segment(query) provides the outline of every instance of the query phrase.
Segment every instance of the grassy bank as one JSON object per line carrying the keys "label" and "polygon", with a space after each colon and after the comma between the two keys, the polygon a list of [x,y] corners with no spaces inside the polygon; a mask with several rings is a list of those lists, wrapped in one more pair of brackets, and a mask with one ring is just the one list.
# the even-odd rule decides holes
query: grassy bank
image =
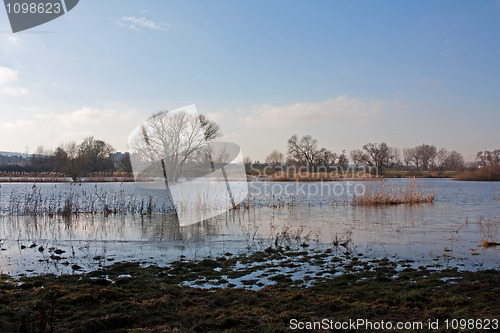
{"label": "grassy bank", "polygon": [[[50,275],[13,280],[6,276],[0,277],[0,326],[3,332],[198,332],[218,331],[241,332],[287,332],[292,318],[302,321],[317,321],[325,318],[337,321],[364,319],[372,321],[418,321],[439,320],[444,332],[444,319],[499,318],[500,312],[498,305],[500,274],[498,270],[471,272],[459,272],[455,270],[436,270],[431,266],[412,268],[409,261],[396,262],[385,259],[369,259],[347,253],[342,257],[329,250],[323,252],[307,251],[285,251],[279,248],[238,257],[227,254],[222,257],[197,261],[178,261],[167,267],[150,266],[145,268],[136,263],[119,263],[100,271],[86,274],[55,277]],[[319,267],[314,274],[314,282],[307,288],[304,280],[294,280],[277,269],[269,269],[267,278],[276,284],[257,290],[250,290],[226,284],[228,279],[252,273],[257,265],[265,265],[281,259],[300,265],[312,264]],[[212,290],[180,285],[187,280],[193,285],[213,284]],[[243,282],[247,286],[256,285],[256,280],[248,279]],[[343,274],[335,276],[341,266]]]}

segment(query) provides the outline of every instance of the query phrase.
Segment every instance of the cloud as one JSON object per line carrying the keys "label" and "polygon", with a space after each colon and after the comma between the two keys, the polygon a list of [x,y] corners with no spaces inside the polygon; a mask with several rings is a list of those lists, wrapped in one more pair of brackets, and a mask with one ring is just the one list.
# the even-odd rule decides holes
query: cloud
{"label": "cloud", "polygon": [[134,116],[135,112],[120,112],[114,109],[108,109],[102,110],[95,108],[85,106],[80,109],[72,112],[56,115],[55,118],[60,126],[64,128],[69,128],[91,126],[110,125],[118,121],[128,120]]}
{"label": "cloud", "polygon": [[155,30],[166,30],[171,26],[166,23],[158,23],[143,17],[127,16],[129,17],[122,17],[118,23],[119,25],[128,27],[134,30],[139,30],[143,28]]}
{"label": "cloud", "polygon": [[18,72],[9,68],[0,66],[0,86],[3,86],[9,84],[18,80]]}
{"label": "cloud", "polygon": [[2,130],[11,131],[15,130],[16,131],[24,129],[33,125],[34,125],[34,122],[30,121],[20,120],[16,121],[0,122],[0,127]]}
{"label": "cloud", "polygon": [[28,91],[26,88],[18,87],[5,87],[1,89],[1,92],[5,95],[11,96],[12,97],[16,97],[20,96],[25,95],[29,92]]}
{"label": "cloud", "polygon": [[22,40],[19,36],[15,36],[15,35],[13,36],[9,36],[6,38],[6,42],[9,44],[14,45],[19,45],[22,41]]}
{"label": "cloud", "polygon": [[316,103],[304,102],[280,106],[264,104],[253,107],[250,115],[240,119],[241,123],[246,126],[255,128],[264,127],[270,128],[289,127],[298,125],[318,123],[326,121],[331,121],[339,119],[351,119],[357,122],[363,122],[367,119],[376,115],[385,102],[383,101],[374,101],[366,102],[343,95],[336,98]]}
{"label": "cloud", "polygon": [[20,79],[18,77],[18,72],[7,67],[0,66],[0,94],[15,97],[27,94],[28,90],[19,86],[11,85]]}
{"label": "cloud", "polygon": [[23,108],[16,112],[11,112],[0,119],[0,142],[3,146],[0,150],[21,151],[27,145],[34,147],[41,145],[53,149],[65,143],[72,142],[80,143],[85,137],[91,136],[109,143],[118,150],[126,150],[129,133],[142,122],[145,117],[141,112],[120,103],[109,103],[103,106],[88,105],[62,112],[64,106],[58,106],[59,111],[43,107]]}

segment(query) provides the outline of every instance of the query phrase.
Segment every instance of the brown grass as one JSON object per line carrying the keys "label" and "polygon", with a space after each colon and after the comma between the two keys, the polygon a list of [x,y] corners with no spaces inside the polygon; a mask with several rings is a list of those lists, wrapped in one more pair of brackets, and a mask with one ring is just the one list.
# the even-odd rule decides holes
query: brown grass
{"label": "brown grass", "polygon": [[407,204],[411,205],[416,204],[432,203],[435,198],[435,194],[432,192],[425,192],[424,189],[425,185],[413,178],[409,183],[403,186],[398,186],[397,184],[393,184],[389,187],[385,180],[380,181],[374,189],[370,186],[368,186],[364,195],[354,197],[351,202],[352,206],[381,206],[394,205]]}
{"label": "brown grass", "polygon": [[490,165],[490,166],[478,169],[469,170],[465,170],[457,174],[454,179],[461,181],[500,181],[500,165]]}

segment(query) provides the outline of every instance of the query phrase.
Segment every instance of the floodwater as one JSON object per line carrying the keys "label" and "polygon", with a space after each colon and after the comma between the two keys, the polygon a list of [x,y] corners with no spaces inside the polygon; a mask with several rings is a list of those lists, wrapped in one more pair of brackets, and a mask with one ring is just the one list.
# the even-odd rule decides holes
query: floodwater
{"label": "floodwater", "polygon": [[[138,188],[134,183],[31,184],[0,183],[0,273],[16,276],[26,274],[87,272],[120,261],[137,261],[147,263],[166,264],[181,257],[200,258],[228,253],[237,254],[264,249],[270,246],[298,246],[306,244],[313,248],[331,247],[376,258],[410,259],[415,261],[415,266],[428,265],[474,270],[500,267],[500,247],[480,247],[483,240],[500,242],[500,182],[459,182],[447,179],[424,179],[424,191],[435,193],[436,198],[432,204],[373,207],[353,207],[347,204],[354,195],[360,195],[367,182],[325,182],[289,183],[249,182],[249,207],[231,211],[209,220],[185,227],[180,227],[165,193]],[[68,201],[72,209],[86,213],[66,218],[54,214],[68,206]],[[408,179],[390,179],[387,184],[408,185]],[[105,204],[110,210],[106,218],[101,212]]]}

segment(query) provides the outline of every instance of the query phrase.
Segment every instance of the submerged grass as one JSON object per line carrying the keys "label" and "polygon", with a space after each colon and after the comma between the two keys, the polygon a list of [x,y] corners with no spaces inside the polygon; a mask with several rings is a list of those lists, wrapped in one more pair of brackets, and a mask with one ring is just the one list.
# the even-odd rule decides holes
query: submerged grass
{"label": "submerged grass", "polygon": [[[0,276],[0,326],[3,332],[203,332],[211,331],[244,332],[284,332],[290,329],[290,320],[315,321],[325,318],[340,321],[362,318],[372,321],[417,321],[440,320],[442,331],[444,319],[465,318],[498,318],[500,314],[498,305],[500,274],[498,270],[471,272],[459,272],[455,269],[437,271],[428,267],[412,268],[403,263],[382,259],[367,260],[353,256],[347,260],[327,251],[320,253],[310,251],[290,252],[276,249],[272,251],[258,252],[248,256],[225,256],[197,261],[177,261],[166,267],[151,266],[143,267],[138,263],[118,263],[99,271],[81,275],[52,276],[48,275],[13,280],[7,276]],[[226,280],[240,276],[244,286],[258,283],[258,278],[250,276],[258,268],[279,259],[288,260],[292,258],[306,262],[324,262],[323,267],[335,273],[331,263],[336,262],[343,266],[343,274],[338,276],[317,274],[316,282],[306,288],[288,275],[278,270],[268,270],[268,279],[276,284],[255,291],[231,286]],[[181,285],[186,281],[194,281],[201,285],[208,281],[227,286],[208,289]]]}
{"label": "submerged grass", "polygon": [[171,213],[174,211],[171,202],[160,197],[154,200],[153,196],[143,197],[137,197],[128,193],[123,189],[113,192],[108,192],[95,186],[94,190],[83,189],[76,185],[71,185],[70,190],[58,191],[54,191],[51,193],[43,193],[34,183],[30,191],[23,193],[16,193],[12,192],[8,197],[7,203],[0,207],[0,215],[12,216],[55,217],[60,216],[64,218],[69,218],[83,214],[110,216],[111,215],[150,215],[155,212],[164,213]]}
{"label": "submerged grass", "polygon": [[417,204],[432,203],[435,198],[435,194],[432,192],[428,192],[424,191],[425,185],[413,178],[409,183],[403,186],[399,186],[398,184],[389,185],[383,180],[377,183],[374,188],[369,184],[366,189],[364,194],[360,196],[354,196],[351,202],[352,206],[382,206],[406,204],[412,205]]}

